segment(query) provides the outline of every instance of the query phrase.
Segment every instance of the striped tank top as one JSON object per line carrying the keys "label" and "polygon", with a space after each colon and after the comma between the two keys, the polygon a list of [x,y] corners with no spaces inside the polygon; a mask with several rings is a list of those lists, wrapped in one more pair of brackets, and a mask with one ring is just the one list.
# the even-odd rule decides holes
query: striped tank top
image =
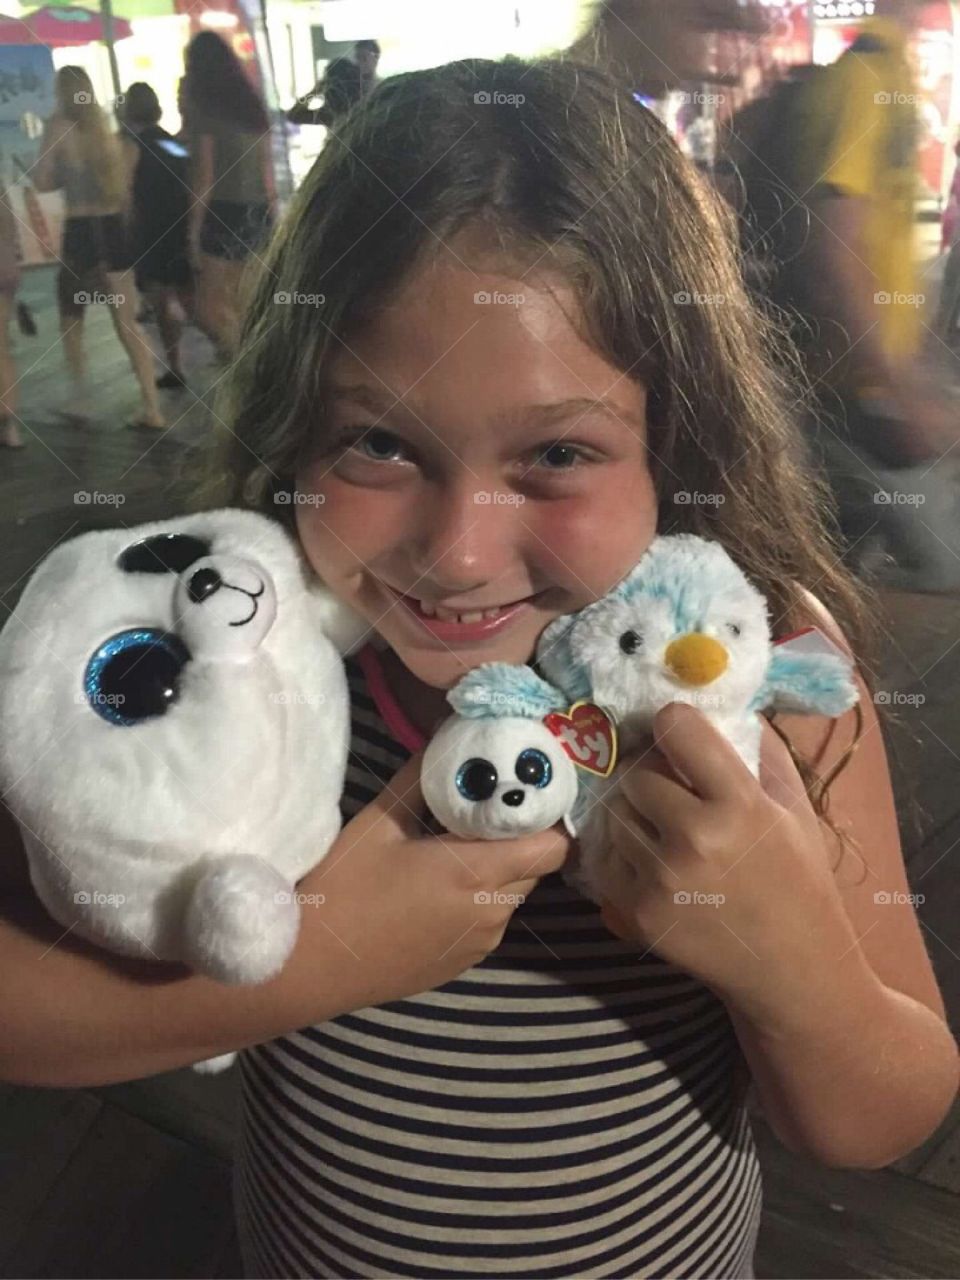
{"label": "striped tank top", "polygon": [[[335,1018],[240,1053],[242,1105],[233,1188],[245,1274],[251,1277],[518,1277],[750,1277],[762,1203],[760,1169],[742,1093],[733,1083],[742,1056],[723,1003],[688,974],[611,936],[595,907],[551,873],[515,912],[498,948],[481,963],[436,990]],[[342,808],[346,821],[373,799],[413,747],[369,650],[347,664],[353,709],[351,750]]]}

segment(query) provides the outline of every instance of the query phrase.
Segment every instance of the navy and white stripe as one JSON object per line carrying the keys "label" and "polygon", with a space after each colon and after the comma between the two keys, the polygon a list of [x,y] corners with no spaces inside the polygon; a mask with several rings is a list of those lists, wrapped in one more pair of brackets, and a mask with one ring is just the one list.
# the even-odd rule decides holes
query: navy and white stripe
{"label": "navy and white stripe", "polygon": [[[515,913],[499,948],[481,964],[435,991],[336,1018],[242,1053],[243,1114],[234,1183],[247,1275],[263,1277],[526,1277],[750,1277],[761,1203],[760,1171],[747,1114],[732,1078],[740,1052],[723,1004],[691,976],[610,936],[594,907],[551,874]],[[352,662],[353,742],[343,809],[348,818],[371,800],[407,755],[390,737]]]}

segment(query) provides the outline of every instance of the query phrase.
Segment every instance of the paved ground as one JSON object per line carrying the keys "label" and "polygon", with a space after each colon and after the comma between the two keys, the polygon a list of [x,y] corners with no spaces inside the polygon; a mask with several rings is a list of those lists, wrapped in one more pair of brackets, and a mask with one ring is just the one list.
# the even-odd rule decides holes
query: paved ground
{"label": "paved ground", "polygon": [[[47,1090],[0,1087],[0,1276],[89,1277],[237,1276],[228,1195],[234,1083],[177,1072],[146,1081],[96,1090]],[[18,339],[25,421],[32,432],[28,448],[17,455],[0,449],[0,602],[10,608],[29,569],[57,540],[97,524],[139,521],[171,515],[196,463],[195,446],[209,428],[204,395],[222,372],[209,362],[209,347],[196,333],[189,334],[187,370],[196,393],[166,393],[173,429],[161,440],[124,431],[121,424],[137,406],[133,381],[103,311],[89,317],[91,355],[104,414],[90,431],[79,433],[54,415],[64,395],[49,271],[30,276],[23,295],[35,301],[42,332],[34,339]],[[960,1270],[960,1109],[924,1147],[894,1169],[858,1173],[830,1171],[790,1156],[757,1121],[766,1185],[765,1213],[756,1269],[760,1277],[956,1277]],[[902,723],[890,738],[913,888],[927,898],[920,912],[925,935],[956,1029],[960,1026],[960,921],[956,847],[960,842],[960,714],[960,599],[899,594],[886,597],[885,642],[878,669],[882,687],[898,697]],[[122,507],[77,502],[80,491],[123,494]],[[922,693],[922,705],[902,700]]]}

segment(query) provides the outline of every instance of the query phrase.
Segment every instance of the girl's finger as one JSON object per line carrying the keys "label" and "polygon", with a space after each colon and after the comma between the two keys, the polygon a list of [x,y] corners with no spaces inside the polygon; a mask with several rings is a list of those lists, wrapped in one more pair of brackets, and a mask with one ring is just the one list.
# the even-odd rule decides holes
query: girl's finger
{"label": "girl's finger", "polygon": [[677,773],[689,782],[690,786],[702,799],[716,801],[729,799],[732,793],[756,783],[749,769],[730,742],[720,733],[705,715],[694,707],[680,703],[670,703],[657,713],[653,725],[656,746]]}
{"label": "girl's finger", "polygon": [[688,827],[690,821],[696,818],[701,809],[701,799],[674,778],[638,766],[625,772],[620,783],[620,795],[629,806],[638,825],[644,823],[652,827],[658,840],[670,844],[672,838]]}
{"label": "girl's finger", "polygon": [[[622,850],[625,844],[633,845],[634,855],[632,861],[637,862],[647,858],[655,859],[666,867],[668,862],[665,841],[655,827],[635,811],[632,805],[622,794],[618,794],[608,805],[607,829],[611,844]],[[623,836],[629,837],[625,842]]]}

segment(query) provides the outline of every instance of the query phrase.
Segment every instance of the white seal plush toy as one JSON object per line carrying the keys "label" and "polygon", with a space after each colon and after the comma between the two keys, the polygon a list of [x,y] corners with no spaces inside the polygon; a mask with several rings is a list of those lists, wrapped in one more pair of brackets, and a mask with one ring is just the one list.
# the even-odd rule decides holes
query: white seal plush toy
{"label": "white seal plush toy", "polygon": [[579,791],[575,767],[558,738],[537,719],[452,716],[440,728],[428,746],[421,767],[421,782],[424,800],[436,819],[450,832],[467,838],[500,839],[546,829],[562,819],[568,823]]}
{"label": "white seal plush toy", "polygon": [[[617,751],[632,748],[651,728],[656,712],[673,700],[695,704],[728,739],[755,775],[759,772],[760,711],[767,708],[838,716],[855,704],[857,695],[850,659],[813,627],[779,645],[772,642],[766,601],[720,544],[690,534],[657,537],[634,570],[603,599],[547,626],[535,655],[543,678],[530,668],[488,663],[465,675],[448,697],[460,717],[484,717],[509,724],[515,716],[534,718],[558,736],[578,771],[580,788],[570,819],[580,841],[582,871],[574,883],[589,895],[590,866],[605,844],[604,798],[618,784]],[[517,809],[513,834],[539,830]],[[455,756],[447,771],[447,792],[454,786]],[[468,834],[485,835],[479,824]]]}
{"label": "white seal plush toy", "polygon": [[226,983],[261,983],[279,972],[294,946],[300,922],[295,882],[323,858],[338,831],[349,727],[348,695],[341,654],[359,641],[365,627],[319,586],[290,536],[275,522],[250,511],[225,509],[140,526],[86,533],[56,548],[37,568],[0,636],[0,777],[8,806],[20,823],[33,885],[52,917],[88,940],[125,955],[179,962]]}

